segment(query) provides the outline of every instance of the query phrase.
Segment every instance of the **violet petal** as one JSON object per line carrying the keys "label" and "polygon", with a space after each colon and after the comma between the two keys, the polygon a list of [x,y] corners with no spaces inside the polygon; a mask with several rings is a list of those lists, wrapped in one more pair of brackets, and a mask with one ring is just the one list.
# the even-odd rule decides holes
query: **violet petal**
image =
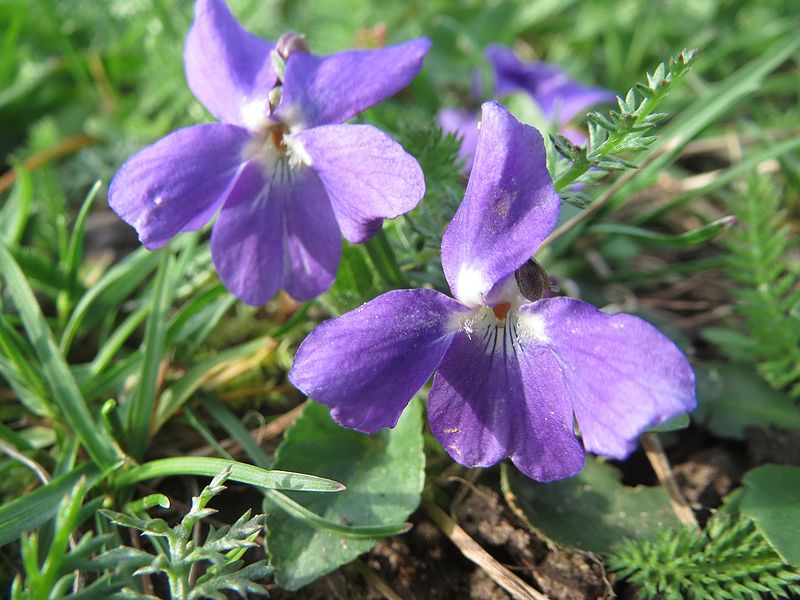
{"label": "violet petal", "polygon": [[531,76],[529,66],[522,62],[510,48],[497,44],[491,44],[485,48],[485,55],[493,70],[495,78],[494,82],[495,88],[494,92],[496,96],[504,96],[520,90],[526,90]]}
{"label": "violet petal", "polygon": [[509,49],[500,45],[491,45],[486,48],[485,54],[493,68],[495,76],[496,96],[504,96],[522,90],[528,92],[540,108],[543,114],[547,119],[563,124],[569,121],[579,113],[598,103],[613,102],[616,96],[608,90],[584,85],[570,78],[558,67],[542,62],[524,63]]}
{"label": "violet petal", "polygon": [[423,173],[415,158],[405,152],[401,146],[380,130],[368,125],[328,125],[302,131],[292,136],[309,158],[311,168],[316,171],[325,186],[342,233],[347,240],[353,243],[361,243],[379,230],[381,219],[396,217],[413,209],[424,195],[425,185]]}
{"label": "violet petal", "polygon": [[561,124],[569,122],[581,112],[585,112],[596,104],[615,102],[616,94],[604,89],[587,86],[569,78],[562,72],[558,71],[555,75],[536,86],[532,94],[542,110],[543,115],[551,121]]}
{"label": "violet petal", "polygon": [[430,47],[430,41],[426,38],[420,38],[397,45],[375,50],[352,50],[321,57],[301,52],[295,52],[289,57],[284,78],[282,98],[275,114],[278,118],[298,129],[345,122],[363,110],[393,95],[408,85],[421,70],[423,60]]}
{"label": "violet petal", "polygon": [[635,448],[637,437],[647,428],[692,410],[696,405],[694,375],[686,357],[669,339],[644,320],[625,314],[609,315],[584,302],[563,297],[543,300],[521,307],[520,330],[525,330],[553,350],[559,361],[586,449],[596,453],[622,459]]}
{"label": "violet petal", "polygon": [[478,139],[478,126],[477,115],[474,111],[450,107],[446,107],[439,112],[436,118],[443,131],[454,134],[461,139],[461,145],[459,149],[458,157],[464,161],[461,173],[468,174],[471,170]]}
{"label": "violet petal", "polygon": [[223,282],[232,293],[249,304],[260,305],[272,298],[280,287],[299,300],[308,300],[327,290],[333,282],[341,255],[341,242],[338,227],[324,187],[315,173],[304,166],[287,169],[277,169],[270,180],[265,179],[260,163],[253,161],[246,166],[212,230],[211,245],[213,260]]}
{"label": "violet petal", "polygon": [[328,290],[333,283],[341,256],[341,236],[330,201],[323,185],[316,174],[310,168],[302,167],[293,173],[293,186],[291,196],[283,207],[286,233],[283,288],[293,297],[298,300],[309,300]]}
{"label": "violet petal", "polygon": [[332,408],[332,417],[343,426],[367,433],[395,425],[405,407],[434,371],[451,342],[452,334],[449,324],[454,314],[464,310],[458,303],[436,291],[420,289],[391,291],[342,316],[322,323],[303,342],[297,352],[289,377],[292,383],[311,398]]}
{"label": "violet petal", "polygon": [[438,368],[429,397],[428,412],[432,432],[455,461],[469,467],[487,467],[510,455],[517,467],[528,476],[539,481],[549,481],[577,474],[583,466],[584,451],[573,430],[573,414],[557,361],[550,351],[540,346],[520,346],[508,320],[505,328],[490,327],[483,333],[468,335],[463,332],[457,335]]}
{"label": "violet petal", "polygon": [[221,279],[228,290],[245,302],[252,305],[260,305],[272,298],[282,284],[284,268],[284,224],[283,205],[286,200],[291,200],[292,189],[291,183],[267,182],[263,177],[260,165],[252,160],[244,169],[212,229],[211,242],[212,258]]}
{"label": "violet petal", "polygon": [[178,232],[200,228],[208,221],[224,202],[242,166],[242,152],[249,139],[246,130],[233,126],[213,123],[193,126],[176,131],[138,152],[123,165],[112,180],[109,192],[109,205],[120,217],[135,228],[143,245],[152,250],[164,245]]}
{"label": "violet petal", "polygon": [[522,124],[497,102],[487,102],[482,107],[482,118],[475,159],[464,199],[443,236],[441,253],[444,272],[454,296],[463,304],[473,307],[480,305],[494,285],[509,275],[533,255],[538,246],[554,227],[559,214],[559,201],[546,165],[546,153],[541,135],[534,128]]}
{"label": "violet petal", "polygon": [[195,20],[187,36],[184,52],[184,62],[188,84],[194,94],[215,117],[224,122],[252,128],[258,121],[266,119],[269,113],[268,94],[278,80],[270,59],[270,53],[275,44],[259,38],[244,30],[236,20],[223,0],[198,0],[195,5]]}

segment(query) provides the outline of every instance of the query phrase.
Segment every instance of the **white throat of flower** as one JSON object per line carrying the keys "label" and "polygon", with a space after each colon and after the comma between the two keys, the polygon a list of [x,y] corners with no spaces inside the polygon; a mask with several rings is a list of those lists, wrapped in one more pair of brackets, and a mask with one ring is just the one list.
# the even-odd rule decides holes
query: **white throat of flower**
{"label": "white throat of flower", "polygon": [[282,123],[266,120],[259,129],[251,130],[251,139],[243,150],[243,161],[257,160],[260,164],[265,178],[270,179],[278,172],[294,171],[304,165],[310,167],[313,161],[300,140]]}
{"label": "white throat of flower", "polygon": [[477,338],[485,343],[487,352],[492,353],[496,351],[499,339],[505,352],[527,343],[546,345],[550,342],[545,321],[539,314],[520,310],[522,306],[533,302],[521,294],[520,281],[516,274],[509,277],[491,290],[488,298],[478,292],[483,286],[483,277],[480,271],[461,268],[457,280],[458,297],[462,304],[466,304],[470,309],[455,316],[450,323],[451,330],[464,332],[470,339]]}

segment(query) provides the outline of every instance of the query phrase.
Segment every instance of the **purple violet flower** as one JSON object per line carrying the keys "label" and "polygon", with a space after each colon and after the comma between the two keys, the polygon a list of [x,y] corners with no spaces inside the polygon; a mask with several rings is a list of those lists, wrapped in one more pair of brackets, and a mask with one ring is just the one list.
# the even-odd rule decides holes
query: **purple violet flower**
{"label": "purple violet flower", "polygon": [[562,125],[570,121],[581,112],[596,104],[613,102],[617,96],[608,90],[584,85],[570,78],[556,66],[543,62],[524,63],[509,49],[500,45],[494,44],[486,47],[485,54],[494,71],[495,79],[495,94],[500,97],[522,90],[528,92],[548,120]]}
{"label": "purple violet flower", "polygon": [[[220,122],[179,129],[136,154],[123,165],[111,183],[109,199],[112,210],[135,228],[145,248],[158,249],[178,233],[199,229],[220,212],[211,234],[212,259],[225,286],[243,301],[258,306],[282,288],[298,300],[310,299],[331,287],[341,255],[340,232],[351,243],[361,243],[378,232],[384,218],[393,218],[414,208],[424,194],[424,176],[416,160],[386,134],[369,125],[342,124],[358,113],[404,88],[418,73],[431,43],[425,37],[380,50],[353,50],[322,57],[307,53],[302,37],[287,33],[276,45],[244,31],[222,0],[197,0],[194,22],[187,36],[184,57],[187,80],[193,93]],[[279,77],[271,59],[285,60],[285,72]]]}
{"label": "purple violet flower", "polygon": [[[494,96],[499,98],[520,91],[526,91],[537,105],[547,120],[558,125],[560,133],[577,145],[584,145],[587,140],[585,133],[567,124],[579,113],[597,104],[613,102],[616,97],[614,93],[600,88],[586,86],[570,78],[558,67],[544,62],[524,63],[510,49],[494,43],[486,48],[485,55],[493,71],[494,85]],[[470,110],[447,107],[438,112],[437,119],[444,132],[457,134],[463,141],[458,155],[465,160],[464,173],[469,173],[477,144],[477,115]]]}
{"label": "purple violet flower", "polygon": [[642,430],[695,408],[694,376],[687,360],[677,347],[650,324],[632,315],[607,315],[588,303],[564,297],[543,298],[546,275],[529,257],[552,230],[558,218],[559,201],[547,170],[544,143],[536,129],[519,123],[497,102],[485,102],[474,165],[464,200],[444,234],[441,253],[444,272],[455,299],[430,289],[402,290],[386,293],[353,311],[319,325],[299,347],[289,378],[306,395],[332,408],[332,417],[343,426],[367,433],[394,426],[408,402],[436,370],[429,396],[428,415],[432,432],[455,461],[469,467],[486,467],[508,456],[525,475],[544,482],[577,474],[583,466],[585,450],[621,459],[631,453]]}

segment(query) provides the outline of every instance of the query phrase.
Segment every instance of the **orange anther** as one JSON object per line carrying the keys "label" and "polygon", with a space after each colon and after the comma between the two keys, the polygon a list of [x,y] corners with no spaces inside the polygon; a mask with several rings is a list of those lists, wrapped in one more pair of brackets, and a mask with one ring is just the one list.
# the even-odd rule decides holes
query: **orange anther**
{"label": "orange anther", "polygon": [[499,303],[492,308],[495,315],[498,320],[504,320],[506,317],[511,307],[510,303]]}
{"label": "orange anther", "polygon": [[283,136],[284,132],[280,128],[274,127],[270,129],[272,141],[274,146],[279,149],[283,149],[284,143]]}

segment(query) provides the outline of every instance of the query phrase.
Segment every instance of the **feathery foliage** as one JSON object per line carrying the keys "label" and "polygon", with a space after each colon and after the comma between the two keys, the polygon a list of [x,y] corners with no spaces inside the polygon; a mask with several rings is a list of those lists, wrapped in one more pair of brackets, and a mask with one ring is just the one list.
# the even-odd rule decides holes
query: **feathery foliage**
{"label": "feathery foliage", "polygon": [[464,195],[463,176],[458,156],[460,142],[453,134],[445,133],[437,124],[383,108],[371,110],[371,114],[377,126],[388,132],[412,155],[417,159],[425,175],[426,190],[424,198],[413,211],[395,220],[386,231],[395,250],[396,257],[412,284],[429,284],[446,289],[439,261],[441,238],[445,228],[455,213]]}
{"label": "feathery foliage", "polygon": [[[254,540],[263,527],[263,515],[251,517],[249,510],[232,525],[216,529],[212,526],[204,543],[197,546],[192,540],[192,531],[200,521],[217,511],[206,507],[211,499],[225,489],[223,484],[230,474],[230,467],[219,474],[192,501],[191,509],[176,526],[171,527],[162,519],[144,519],[126,514],[105,510],[100,511],[114,523],[142,531],[145,535],[166,538],[167,548],[155,543],[155,548],[164,549],[155,556],[132,548],[117,548],[99,557],[106,562],[126,562],[136,564],[139,568],[133,575],[164,573],[168,578],[171,598],[185,600],[210,597],[222,599],[226,597],[222,590],[231,590],[246,598],[248,593],[266,594],[265,588],[256,581],[271,574],[272,570],[263,560],[252,563],[245,567],[241,557],[247,549],[257,545]],[[201,562],[210,564],[205,573],[193,583],[191,575],[193,565]]]}
{"label": "feathery foliage", "polygon": [[784,563],[749,519],[719,514],[711,519],[703,533],[687,528],[668,529],[661,532],[655,540],[629,540],[622,543],[607,560],[610,568],[636,585],[644,598],[710,600],[721,598],[760,598],[765,596],[780,597],[800,593],[800,572]]}
{"label": "feathery foliage", "polygon": [[621,156],[626,152],[643,150],[656,139],[650,133],[667,114],[654,111],[676,84],[684,78],[694,61],[697,53],[693,50],[684,50],[665,63],[660,63],[652,73],[646,73],[646,82],[639,82],[622,97],[617,98],[619,110],[610,110],[607,115],[597,112],[588,113],[589,140],[585,147],[578,147],[565,137],[557,134],[550,136],[557,151],[565,159],[555,163],[555,184],[565,201],[582,204],[580,190],[568,190],[568,186],[591,169],[603,171],[623,170],[637,166]]}
{"label": "feathery foliage", "polygon": [[754,175],[740,191],[733,196],[731,208],[739,223],[728,238],[729,255],[726,267],[727,275],[739,284],[733,292],[738,302],[738,311],[742,315],[753,343],[750,354],[758,360],[760,373],[775,388],[788,390],[792,398],[800,398],[800,271],[796,260],[792,261],[788,255],[793,243],[781,194],[769,178]]}

